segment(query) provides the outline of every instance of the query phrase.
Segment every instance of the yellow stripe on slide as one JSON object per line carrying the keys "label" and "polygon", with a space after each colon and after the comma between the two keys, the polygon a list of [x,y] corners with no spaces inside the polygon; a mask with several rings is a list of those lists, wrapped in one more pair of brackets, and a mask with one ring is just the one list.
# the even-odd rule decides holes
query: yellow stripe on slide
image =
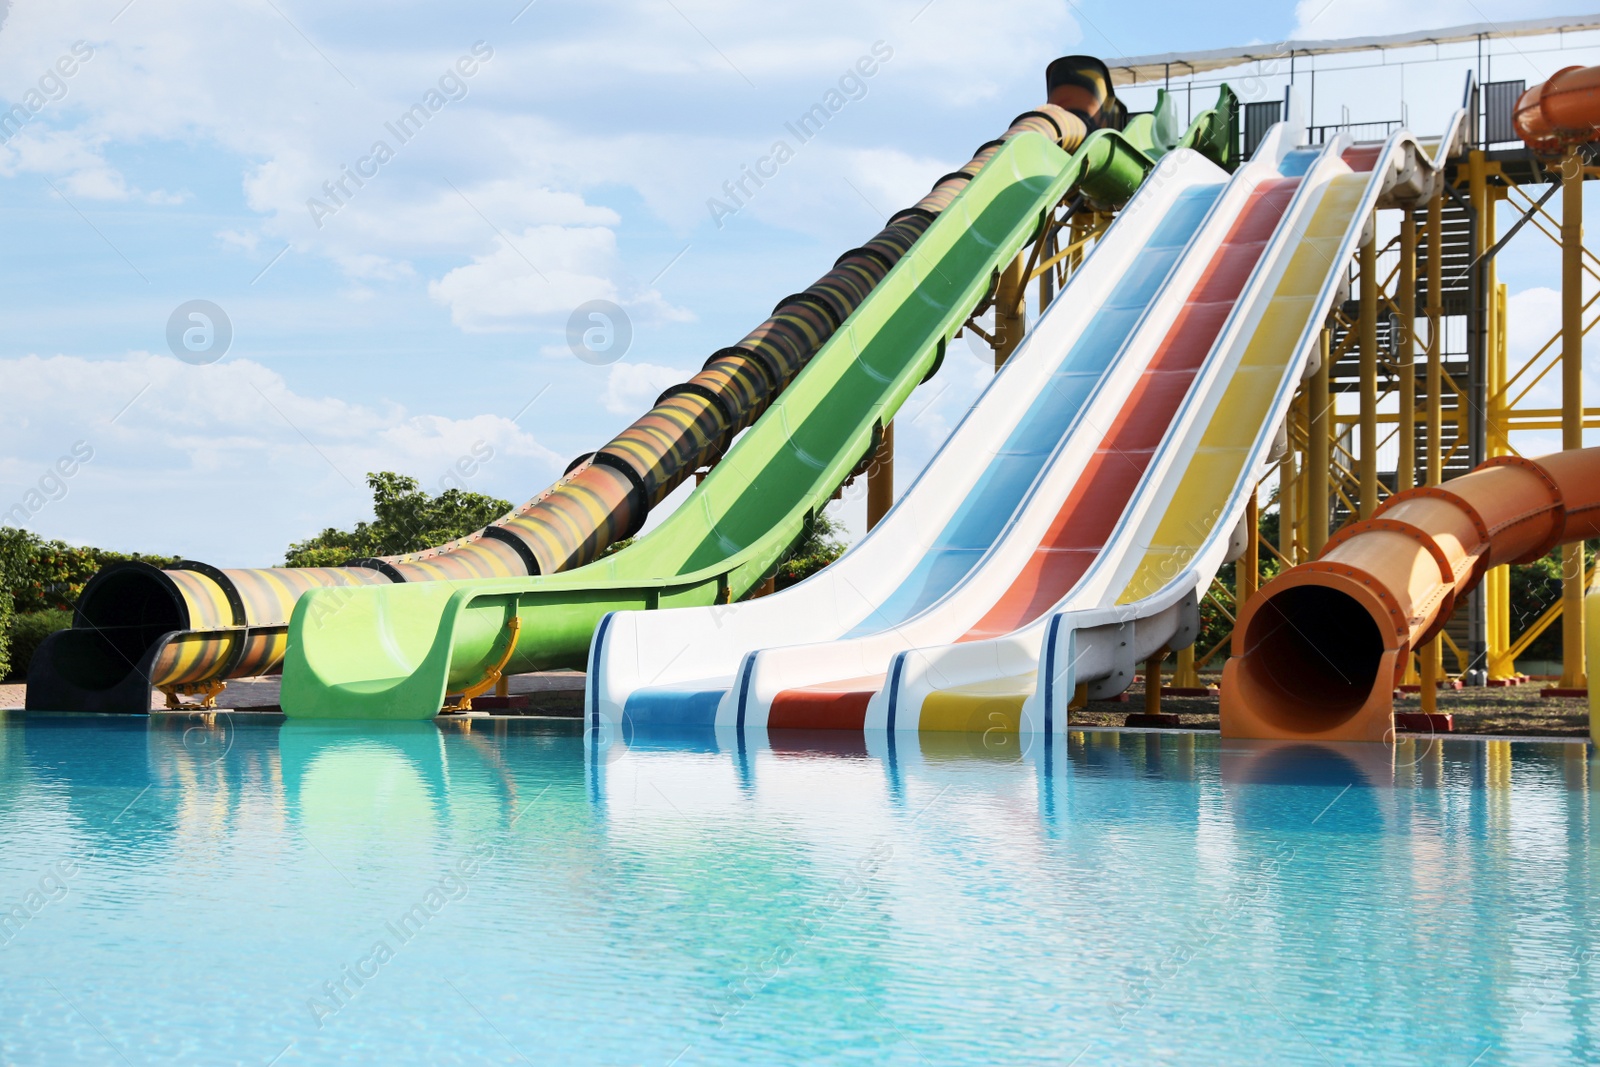
{"label": "yellow stripe on slide", "polygon": [[[304,589],[289,585],[291,579],[298,584],[301,580],[301,576],[294,576],[293,580],[289,576],[276,573],[270,569],[255,570],[267,592],[276,600],[279,613],[273,620],[250,620],[253,622],[270,624],[289,619],[298,600]],[[310,587],[312,583],[306,583],[306,588]]]}
{"label": "yellow stripe on slide", "polygon": [[232,610],[225,592],[213,579],[198,571],[175,570],[165,572],[178,587],[189,611],[189,620],[184,629],[208,629],[233,624]]}
{"label": "yellow stripe on slide", "polygon": [[1321,199],[1236,369],[1138,568],[1118,601],[1127,604],[1155,593],[1189,564],[1217,520],[1217,487],[1238,485],[1258,430],[1265,421],[1290,358],[1328,273],[1341,264],[1335,262],[1339,245],[1372,175],[1360,173],[1336,176]]}
{"label": "yellow stripe on slide", "polygon": [[934,691],[925,698],[920,712],[919,727],[921,731],[983,733],[993,730],[1005,733],[1018,733],[1023,703],[1034,688],[1035,672],[1024,674],[994,677],[959,687]]}

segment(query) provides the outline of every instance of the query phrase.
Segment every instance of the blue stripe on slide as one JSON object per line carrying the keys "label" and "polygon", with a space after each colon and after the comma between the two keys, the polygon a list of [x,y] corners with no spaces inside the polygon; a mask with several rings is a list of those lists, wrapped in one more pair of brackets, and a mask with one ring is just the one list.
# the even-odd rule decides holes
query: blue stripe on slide
{"label": "blue stripe on slide", "polygon": [[1076,424],[1080,412],[1135,329],[1144,312],[1173,270],[1223,188],[1221,184],[1190,189],[1180,195],[1126,273],[1125,280],[1100,308],[1003,444],[933,543],[899,586],[868,616],[843,636],[849,638],[877,632],[910,619],[944,596],[970,573],[1015,517],[1029,490],[1065,436]]}
{"label": "blue stripe on slide", "polygon": [[714,726],[718,704],[726,691],[722,689],[700,689],[659,688],[638,690],[629,697],[626,706],[626,714],[635,727],[681,726]]}

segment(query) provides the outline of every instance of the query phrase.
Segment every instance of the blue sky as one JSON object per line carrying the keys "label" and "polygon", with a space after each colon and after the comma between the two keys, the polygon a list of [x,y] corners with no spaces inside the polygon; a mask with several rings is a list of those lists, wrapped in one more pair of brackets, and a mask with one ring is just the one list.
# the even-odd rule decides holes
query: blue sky
{"label": "blue sky", "polygon": [[[571,457],[597,447],[718,348],[736,341],[782,297],[802,288],[1043,95],[1044,64],[1067,51],[1123,55],[1564,14],[1561,4],[1439,0],[1405,8],[1369,0],[1226,4],[933,0],[881,3],[733,4],[686,0],[407,2],[271,0],[0,0],[0,100],[43,103],[0,147],[0,513],[20,502],[81,441],[94,453],[26,523],[45,536],[243,566],[276,563],[289,542],[368,515],[367,470],[400,469],[436,489],[458,458],[491,448],[469,485],[519,502],[549,485]],[[1457,59],[1405,70],[1322,76],[1318,113],[1347,100],[1353,119],[1395,117],[1402,97],[1419,132],[1443,118],[1470,62]],[[878,41],[892,51],[858,95],[735,215],[716,220],[707,204]],[[976,352],[910,401],[898,438],[903,487],[989,377]],[[571,309],[593,298],[622,304],[633,323],[633,344],[620,362],[596,367],[572,357],[565,335]],[[225,357],[200,366],[174,358],[165,335],[174,308],[196,298],[220,305],[234,332]],[[1550,315],[1548,258],[1508,256],[1506,272],[1532,330]],[[1528,54],[1502,47],[1495,76],[1537,79],[1569,62],[1600,62],[1600,51]],[[387,127],[432,90],[441,95],[425,126],[402,143]],[[357,166],[369,175],[333,198],[323,188]],[[859,530],[862,502],[852,498],[839,510]],[[372,160],[379,139],[394,157]]]}

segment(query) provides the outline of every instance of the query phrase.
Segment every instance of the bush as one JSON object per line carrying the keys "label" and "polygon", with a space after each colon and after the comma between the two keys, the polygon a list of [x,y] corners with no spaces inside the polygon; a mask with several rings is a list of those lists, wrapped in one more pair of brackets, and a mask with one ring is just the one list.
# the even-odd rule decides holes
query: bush
{"label": "bush", "polygon": [[[90,577],[112,562],[139,560],[162,568],[178,561],[176,557],[129,554],[89,547],[73,546],[58,540],[46,541],[30,531],[14,527],[0,526],[0,587],[11,594],[13,611],[23,614],[72,607]],[[13,663],[20,662],[13,654]]]}
{"label": "bush", "polygon": [[9,680],[25,681],[28,666],[36,650],[50,634],[71,627],[73,614],[70,610],[51,609],[43,611],[14,614],[7,629],[10,652],[11,669],[6,674]]}
{"label": "bush", "polygon": [[391,472],[369,473],[366,480],[374,496],[374,521],[358,523],[352,531],[329,528],[308,540],[291,544],[285,555],[286,567],[320,567],[344,565],[352,559],[400,555],[434,547],[484,528],[512,510],[510,502],[485,495],[452,488],[432,498],[415,479]]}
{"label": "bush", "polygon": [[800,538],[785,556],[778,569],[774,584],[774,589],[784,589],[801,581],[822,569],[840,557],[848,546],[837,538],[846,531],[843,524],[820,511],[815,513],[810,523],[804,530]]}
{"label": "bush", "polygon": [[[1510,572],[1510,631],[1513,642],[1552,605],[1560,602],[1562,597],[1562,550],[1558,548],[1545,557],[1523,565],[1512,565]],[[1561,661],[1563,654],[1562,620],[1558,619],[1522,652],[1522,659],[1534,660]],[[1585,544],[1585,568],[1593,566],[1595,561],[1595,542]]]}
{"label": "bush", "polygon": [[14,615],[11,596],[9,590],[0,589],[0,681],[10,677],[10,631]]}

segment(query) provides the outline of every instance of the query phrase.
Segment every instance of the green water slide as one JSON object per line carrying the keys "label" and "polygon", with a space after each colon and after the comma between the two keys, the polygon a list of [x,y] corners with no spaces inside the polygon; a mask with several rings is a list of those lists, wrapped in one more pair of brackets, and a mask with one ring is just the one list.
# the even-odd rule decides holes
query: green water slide
{"label": "green water slide", "polygon": [[[770,576],[815,513],[876,449],[883,430],[910,393],[937,370],[948,341],[987,297],[997,273],[1040,233],[1057,204],[1072,193],[1112,206],[1126,202],[1174,140],[1170,101],[1149,116],[1136,116],[1125,131],[1096,130],[1071,154],[1035,132],[1013,138],[991,159],[755,424],[742,436],[678,510],[628,548],[587,566],[543,577],[454,581],[310,590],[300,598],[291,621],[280,701],[287,715],[311,718],[418,719],[436,715],[448,694],[472,690],[503,673],[584,667],[594,629],[609,611],[709,605],[740,599]],[[1217,112],[1204,113],[1178,142],[1231,164],[1232,94],[1225,89]]]}

